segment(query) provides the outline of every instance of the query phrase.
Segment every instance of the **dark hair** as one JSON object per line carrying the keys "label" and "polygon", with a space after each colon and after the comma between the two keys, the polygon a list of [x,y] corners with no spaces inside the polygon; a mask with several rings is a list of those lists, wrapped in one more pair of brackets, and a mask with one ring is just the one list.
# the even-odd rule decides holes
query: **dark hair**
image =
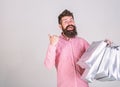
{"label": "dark hair", "polygon": [[58,16],[58,23],[61,24],[61,21],[62,17],[67,16],[72,16],[74,19],[73,13],[66,9]]}

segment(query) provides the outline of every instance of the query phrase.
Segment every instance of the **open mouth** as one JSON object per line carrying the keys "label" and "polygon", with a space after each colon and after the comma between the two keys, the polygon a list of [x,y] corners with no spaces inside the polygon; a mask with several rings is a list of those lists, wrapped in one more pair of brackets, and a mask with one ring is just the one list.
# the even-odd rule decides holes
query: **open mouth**
{"label": "open mouth", "polygon": [[70,25],[70,26],[67,27],[67,30],[73,30],[74,28],[74,27]]}

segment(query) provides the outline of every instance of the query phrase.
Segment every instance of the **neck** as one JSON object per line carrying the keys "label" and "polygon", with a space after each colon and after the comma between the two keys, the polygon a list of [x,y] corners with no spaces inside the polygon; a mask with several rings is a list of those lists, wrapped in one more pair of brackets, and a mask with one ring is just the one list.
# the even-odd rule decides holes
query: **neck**
{"label": "neck", "polygon": [[68,38],[63,32],[62,34],[66,40],[70,40],[69,36]]}

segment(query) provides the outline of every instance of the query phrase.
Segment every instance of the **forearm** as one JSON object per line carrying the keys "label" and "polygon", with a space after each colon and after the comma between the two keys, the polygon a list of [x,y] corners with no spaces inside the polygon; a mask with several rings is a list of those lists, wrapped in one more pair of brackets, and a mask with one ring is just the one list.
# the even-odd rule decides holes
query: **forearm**
{"label": "forearm", "polygon": [[44,62],[45,66],[49,69],[52,68],[53,65],[54,67],[55,63],[56,51],[56,46],[52,45],[49,45],[48,49],[47,50],[46,57]]}

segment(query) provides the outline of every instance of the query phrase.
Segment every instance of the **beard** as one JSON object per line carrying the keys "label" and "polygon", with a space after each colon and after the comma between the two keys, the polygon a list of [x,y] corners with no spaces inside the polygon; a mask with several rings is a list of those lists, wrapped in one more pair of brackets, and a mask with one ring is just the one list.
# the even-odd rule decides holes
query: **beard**
{"label": "beard", "polygon": [[72,38],[76,36],[77,34],[76,26],[72,25],[68,25],[65,29],[63,27],[62,30],[63,32],[62,33],[66,36],[70,38]]}

